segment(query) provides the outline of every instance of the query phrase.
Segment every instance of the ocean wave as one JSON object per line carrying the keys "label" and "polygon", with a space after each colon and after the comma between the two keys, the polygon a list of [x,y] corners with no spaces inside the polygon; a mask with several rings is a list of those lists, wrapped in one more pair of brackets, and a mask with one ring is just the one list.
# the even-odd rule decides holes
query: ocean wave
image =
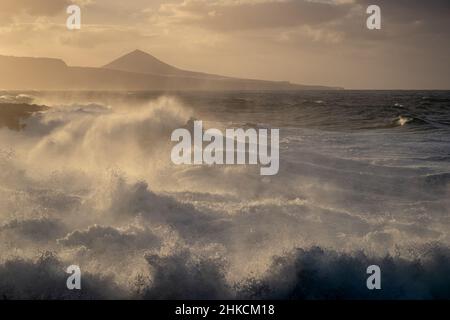
{"label": "ocean wave", "polygon": [[21,93],[23,94],[16,94],[18,95],[12,94],[8,94],[0,95],[0,104],[32,104],[35,99],[35,97],[29,94],[25,94]]}
{"label": "ocean wave", "polygon": [[[189,251],[180,250],[168,255],[147,254],[145,258],[151,275],[147,276],[140,274],[136,275],[129,288],[120,287],[112,278],[101,274],[83,273],[83,291],[69,291],[64,289],[66,277],[64,265],[60,259],[53,254],[48,252],[35,260],[12,259],[0,264],[0,292],[5,299],[110,299],[123,298],[146,299],[258,299],[321,300],[325,299],[340,300],[344,299],[371,300],[450,299],[450,252],[449,248],[431,245],[414,250],[410,259],[395,256],[371,257],[360,251],[349,253],[342,253],[318,247],[307,249],[297,249],[282,256],[274,257],[268,271],[261,277],[249,277],[237,283],[229,283],[226,274],[226,262],[218,258],[198,256]],[[378,265],[381,270],[381,282],[382,290],[369,291],[366,286],[367,275],[366,270],[369,265]]]}
{"label": "ocean wave", "polygon": [[80,246],[93,250],[99,250],[104,251],[105,249],[112,250],[142,250],[157,247],[159,244],[159,239],[153,234],[151,230],[143,228],[128,228],[123,230],[112,227],[107,227],[96,225],[94,225],[85,230],[77,230],[68,234],[63,238],[57,240],[58,244],[69,247],[75,247]]}
{"label": "ocean wave", "polygon": [[116,285],[112,279],[104,276],[99,276],[88,273],[83,273],[83,290],[77,290],[69,291],[65,286],[68,274],[65,273],[65,267],[61,260],[51,252],[45,252],[37,258],[29,259],[15,258],[0,264],[0,294],[3,300],[59,300],[63,299],[70,300],[113,299],[123,298],[127,295],[120,287]]}
{"label": "ocean wave", "polygon": [[142,298],[155,300],[159,299],[163,300],[167,299],[171,300],[178,299],[204,299],[208,300],[223,299],[232,297],[232,291],[230,286],[226,280],[224,267],[220,259],[208,259],[193,256],[189,251],[183,250],[167,256],[147,255],[146,259],[152,271],[151,283],[144,289]]}
{"label": "ocean wave", "polygon": [[[117,97],[96,99],[90,94],[77,101],[76,95],[68,94],[61,99],[48,97],[42,94],[33,101],[50,107],[22,118],[20,131],[0,129],[0,240],[0,293],[9,298],[113,298],[117,297],[159,299],[164,298],[221,299],[228,298],[363,299],[448,298],[448,247],[450,243],[448,213],[450,193],[447,162],[436,160],[433,156],[445,156],[448,139],[444,132],[414,131],[414,126],[425,126],[420,120],[434,121],[433,116],[407,111],[408,104],[398,98],[380,102],[381,108],[362,108],[357,100],[343,115],[353,117],[336,124],[334,117],[342,116],[339,112],[330,112],[330,97],[322,98],[326,103],[307,106],[320,97],[309,97],[303,106],[291,107],[302,125],[290,126],[292,114],[280,116],[273,105],[295,103],[290,95],[279,101],[277,95],[243,101],[235,101],[233,105],[247,104],[246,113],[231,112],[220,104],[218,114],[211,111],[202,113],[182,99],[167,97],[127,103]],[[273,177],[261,177],[256,167],[248,166],[173,166],[170,160],[170,134],[174,129],[186,126],[193,117],[200,118],[225,126],[238,123],[253,127],[272,126],[282,122],[280,173]],[[79,295],[54,288],[65,284],[64,266],[79,264],[86,276],[87,291]],[[369,292],[365,287],[365,269],[368,264],[380,264],[383,272],[383,293]],[[374,124],[394,125],[386,130],[354,130]],[[53,252],[52,259],[35,258],[44,250]],[[258,109],[259,103],[267,97],[270,110]],[[303,128],[302,120],[315,124],[312,128]],[[418,254],[411,256],[411,248],[417,248]],[[423,250],[425,244],[439,243]],[[210,94],[207,99],[222,100]],[[41,277],[37,283],[32,282],[33,277]],[[393,100],[404,105],[394,107]],[[340,126],[345,132],[333,131]],[[429,159],[419,161],[425,154]]]}
{"label": "ocean wave", "polygon": [[29,118],[35,113],[48,109],[44,106],[24,103],[20,103],[0,103],[0,129],[6,127],[11,130],[19,131],[24,129],[27,125],[23,122]]}
{"label": "ocean wave", "polygon": [[[369,257],[364,252],[346,253],[340,253],[317,247],[309,250],[299,249],[286,256],[275,258],[268,274],[262,279],[251,279],[244,283],[244,288],[240,293],[240,297],[258,299],[298,299],[321,300],[326,299],[341,300],[364,299],[399,300],[422,299],[450,299],[450,250],[446,247],[432,246],[416,253],[416,257],[410,260],[398,257],[389,256],[381,257]],[[365,272],[369,265],[378,265],[382,272],[382,290],[369,291],[366,286],[366,280],[368,276]]]}
{"label": "ocean wave", "polygon": [[4,237],[4,239],[15,239],[18,241],[25,239],[38,242],[45,242],[53,240],[65,234],[66,230],[60,221],[44,217],[42,218],[23,219],[21,220],[15,219],[7,222],[0,226],[0,237]]}

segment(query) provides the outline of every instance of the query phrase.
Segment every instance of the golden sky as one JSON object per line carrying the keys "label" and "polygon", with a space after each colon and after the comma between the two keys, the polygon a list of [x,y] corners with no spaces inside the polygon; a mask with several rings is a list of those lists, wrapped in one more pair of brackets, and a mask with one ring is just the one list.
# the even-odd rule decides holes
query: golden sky
{"label": "golden sky", "polygon": [[[231,76],[275,80],[286,80],[298,83],[328,85],[359,89],[450,89],[450,1],[443,0],[255,0],[40,0],[0,0],[0,55],[62,57],[69,65],[100,66],[134,49],[141,49],[166,62],[181,68]],[[82,28],[78,31],[66,30],[66,7],[77,2],[82,8]],[[371,4],[380,5],[382,12],[382,30],[370,31],[366,28],[366,8]]]}

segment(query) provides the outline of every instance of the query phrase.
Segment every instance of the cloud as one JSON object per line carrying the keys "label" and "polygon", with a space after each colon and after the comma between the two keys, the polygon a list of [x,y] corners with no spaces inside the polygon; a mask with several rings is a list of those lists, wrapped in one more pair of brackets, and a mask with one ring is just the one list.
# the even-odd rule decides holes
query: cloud
{"label": "cloud", "polygon": [[[450,48],[447,38],[450,27],[450,2],[443,0],[420,1],[354,0],[196,0],[151,1],[135,0],[126,4],[117,0],[76,1],[89,8],[82,12],[82,30],[70,33],[64,26],[66,0],[45,0],[39,6],[30,0],[5,0],[0,5],[0,38],[3,54],[13,55],[53,56],[62,58],[70,65],[97,66],[138,47],[183,68],[233,76],[341,86],[351,88],[446,88],[449,81],[446,61]],[[379,4],[382,10],[382,29],[376,32],[366,29],[366,9],[369,4]],[[248,53],[246,58],[242,58],[242,52]],[[410,75],[404,77],[406,67]],[[221,65],[215,62],[221,58]]]}
{"label": "cloud", "polygon": [[161,18],[173,23],[182,24],[188,24],[219,31],[238,31],[292,27],[306,25],[315,25],[327,23],[344,17],[349,13],[351,6],[347,3],[299,1],[221,1],[197,0],[187,0],[181,3],[162,4],[158,12]]}
{"label": "cloud", "polygon": [[61,45],[86,49],[110,44],[127,43],[130,47],[134,47],[138,43],[145,41],[149,41],[154,38],[152,35],[148,35],[133,27],[118,26],[84,25],[83,29],[79,32],[66,32],[64,33],[60,32],[61,36],[55,35]]}
{"label": "cloud", "polygon": [[67,7],[72,3],[72,1],[66,0],[40,0],[38,3],[34,0],[2,0],[0,3],[0,12],[6,15],[17,15],[25,13],[34,16],[52,16],[64,12]]}
{"label": "cloud", "polygon": [[437,20],[450,20],[448,19],[450,12],[450,2],[446,0],[432,0],[428,1],[414,0],[395,0],[397,1],[379,0],[375,1],[369,0],[358,0],[357,3],[366,9],[370,4],[376,4],[380,7],[385,18],[396,21],[399,23],[411,23],[422,20],[430,23]]}
{"label": "cloud", "polygon": [[[216,32],[236,32],[243,33],[252,31],[265,32],[268,37],[273,37],[270,32],[278,31],[282,33],[281,38],[286,43],[292,38],[296,38],[303,42],[308,38],[314,42],[337,43],[346,39],[353,43],[357,41],[368,41],[392,38],[398,38],[423,32],[439,34],[448,32],[450,25],[450,3],[444,0],[420,1],[387,1],[383,0],[374,2],[367,0],[343,1],[324,1],[292,0],[238,1],[224,0],[220,1],[198,0],[186,0],[181,2],[162,4],[157,12],[152,12],[152,21],[165,26],[178,25],[192,26]],[[364,26],[367,18],[366,9],[370,4],[378,4],[382,10],[383,27],[381,31],[371,32]]]}

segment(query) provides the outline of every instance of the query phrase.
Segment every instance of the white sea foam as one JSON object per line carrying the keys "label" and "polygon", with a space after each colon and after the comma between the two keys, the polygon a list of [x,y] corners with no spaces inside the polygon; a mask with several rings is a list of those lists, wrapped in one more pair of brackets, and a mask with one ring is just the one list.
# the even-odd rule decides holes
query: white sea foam
{"label": "white sea foam", "polygon": [[[428,286],[439,287],[430,274],[442,270],[434,263],[441,257],[443,271],[449,268],[449,256],[445,248],[450,242],[448,233],[449,179],[443,174],[433,175],[421,168],[386,166],[373,164],[370,152],[363,153],[367,141],[364,133],[339,137],[313,130],[286,129],[280,145],[280,173],[274,177],[260,177],[258,169],[249,166],[225,167],[180,167],[170,164],[171,131],[186,125],[196,112],[176,99],[165,97],[138,105],[126,105],[122,100],[112,103],[70,101],[65,105],[39,97],[39,101],[53,107],[27,119],[25,130],[18,132],[0,128],[0,250],[0,292],[11,296],[18,295],[31,273],[46,270],[48,276],[39,283],[44,289],[53,287],[59,276],[59,265],[78,264],[88,275],[88,291],[93,297],[108,298],[118,297],[177,298],[284,297],[293,292],[300,297],[320,297],[326,289],[325,278],[334,277],[347,266],[355,269],[383,255],[398,253],[402,258],[394,263],[412,268],[412,259],[432,251],[432,257],[423,263],[426,272],[417,296],[428,297],[432,290]],[[316,266],[322,276],[320,284],[310,295],[294,288],[303,264]],[[330,288],[348,288],[347,297],[358,296],[350,280],[341,282],[336,280]],[[358,150],[355,154],[338,148],[339,144],[349,142]],[[10,285],[3,274],[18,279],[11,291],[2,291]],[[37,259],[45,250],[53,252],[54,256]],[[409,256],[412,247],[419,252],[415,257]],[[315,277],[313,270],[306,271],[305,277]],[[40,288],[36,287],[29,295],[38,294]],[[330,250],[310,249],[315,246],[325,247]],[[263,292],[261,288],[270,288],[271,292]],[[56,297],[66,294],[54,291]],[[408,270],[405,277],[412,277]],[[356,254],[363,249],[364,255]]]}

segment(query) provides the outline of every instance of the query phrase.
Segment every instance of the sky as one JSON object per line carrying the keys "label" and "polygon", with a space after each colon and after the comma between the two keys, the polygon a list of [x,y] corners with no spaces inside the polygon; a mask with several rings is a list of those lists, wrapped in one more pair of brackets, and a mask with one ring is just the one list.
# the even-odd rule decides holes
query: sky
{"label": "sky", "polygon": [[[128,52],[138,49],[145,51],[168,63],[184,69],[247,78],[290,81],[295,83],[340,86],[350,89],[450,89],[450,0],[209,0],[0,0],[0,55],[52,57],[61,58],[71,66],[101,66]],[[66,7],[75,3],[81,7],[82,19],[81,30],[67,30],[66,25]],[[374,4],[381,8],[382,30],[368,30],[366,26],[367,7]]]}

